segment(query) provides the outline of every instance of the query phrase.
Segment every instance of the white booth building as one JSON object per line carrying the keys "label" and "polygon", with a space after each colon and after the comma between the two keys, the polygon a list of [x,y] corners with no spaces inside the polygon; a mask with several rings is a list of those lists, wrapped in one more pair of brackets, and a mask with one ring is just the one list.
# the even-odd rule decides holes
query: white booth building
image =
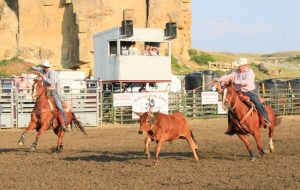
{"label": "white booth building", "polygon": [[116,27],[100,33],[96,33],[93,37],[94,39],[94,77],[103,81],[118,82],[162,82],[171,80],[171,42],[164,36],[164,29],[137,28],[133,28],[133,36],[130,37],[122,36],[120,27]]}

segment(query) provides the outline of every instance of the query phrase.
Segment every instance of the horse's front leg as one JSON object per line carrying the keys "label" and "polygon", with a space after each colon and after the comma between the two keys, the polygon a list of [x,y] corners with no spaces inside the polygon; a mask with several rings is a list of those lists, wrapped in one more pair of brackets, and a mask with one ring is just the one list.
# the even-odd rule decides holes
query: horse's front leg
{"label": "horse's front leg", "polygon": [[27,132],[32,131],[30,130],[36,129],[38,124],[38,120],[36,114],[34,113],[32,113],[31,118],[31,120],[27,128],[24,129],[18,142],[19,145],[24,145],[24,144],[26,137]]}
{"label": "horse's front leg", "polygon": [[258,129],[254,131],[254,135],[253,133],[257,146],[257,147],[261,155],[264,155],[266,153],[263,149],[263,145],[262,144],[260,135],[259,128],[256,128]]}
{"label": "horse's front leg", "polygon": [[249,153],[250,159],[252,162],[254,160],[254,156],[252,151],[252,147],[247,137],[245,136],[247,135],[238,134],[238,136],[244,143]]}
{"label": "horse's front leg", "polygon": [[36,149],[38,142],[39,138],[43,135],[48,128],[48,122],[43,122],[41,127],[36,136],[36,138],[34,142],[32,144],[29,149],[31,151],[36,151]]}
{"label": "horse's front leg", "polygon": [[151,143],[151,138],[147,135],[145,139],[145,145],[144,152],[148,160],[150,158],[149,145],[150,141]]}
{"label": "horse's front leg", "polygon": [[55,152],[58,153],[62,152],[63,150],[63,144],[62,142],[65,132],[58,127],[58,129],[57,127],[54,131],[57,136],[58,136],[57,145]]}

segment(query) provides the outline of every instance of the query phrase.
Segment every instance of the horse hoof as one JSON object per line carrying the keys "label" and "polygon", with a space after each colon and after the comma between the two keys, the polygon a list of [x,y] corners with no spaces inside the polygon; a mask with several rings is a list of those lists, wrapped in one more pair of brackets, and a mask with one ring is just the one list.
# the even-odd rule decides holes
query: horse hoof
{"label": "horse hoof", "polygon": [[23,146],[24,144],[24,142],[20,141],[19,140],[18,145]]}
{"label": "horse hoof", "polygon": [[148,159],[150,159],[151,155],[150,157],[150,154],[147,154],[146,157]]}
{"label": "horse hoof", "polygon": [[255,159],[256,158],[252,157],[251,156],[250,161],[255,161]]}
{"label": "horse hoof", "polygon": [[36,147],[31,147],[30,146],[29,151],[33,152],[36,151]]}
{"label": "horse hoof", "polygon": [[275,152],[275,148],[269,148],[270,153],[274,153]]}
{"label": "horse hoof", "polygon": [[63,148],[57,147],[55,153],[59,153],[63,152]]}

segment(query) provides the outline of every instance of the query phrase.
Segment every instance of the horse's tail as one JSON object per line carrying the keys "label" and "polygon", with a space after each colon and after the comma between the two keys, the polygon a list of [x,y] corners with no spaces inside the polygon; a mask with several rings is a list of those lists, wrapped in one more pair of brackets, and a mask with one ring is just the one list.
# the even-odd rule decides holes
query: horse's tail
{"label": "horse's tail", "polygon": [[80,131],[86,135],[87,135],[87,133],[85,129],[84,124],[76,118],[75,114],[72,112],[72,117],[71,124],[72,128],[74,126],[80,129]]}
{"label": "horse's tail", "polygon": [[275,126],[277,126],[281,124],[281,120],[282,118],[280,114],[275,114]]}

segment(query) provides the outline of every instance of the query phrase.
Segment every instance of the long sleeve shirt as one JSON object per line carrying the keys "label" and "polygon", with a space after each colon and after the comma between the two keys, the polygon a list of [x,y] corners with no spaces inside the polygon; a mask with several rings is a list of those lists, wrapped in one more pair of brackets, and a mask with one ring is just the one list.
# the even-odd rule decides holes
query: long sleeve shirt
{"label": "long sleeve shirt", "polygon": [[49,87],[54,90],[55,89],[57,89],[57,85],[58,81],[55,71],[50,69],[48,72],[44,72],[44,69],[42,68],[33,66],[32,68],[37,71],[40,72],[46,76],[43,81],[46,83],[45,86]]}
{"label": "long sleeve shirt", "polygon": [[25,89],[26,90],[27,90],[31,88],[31,86],[28,80],[26,79],[22,79],[24,80],[19,80],[17,83],[17,87],[20,91]]}
{"label": "long sleeve shirt", "polygon": [[239,70],[234,71],[229,74],[224,76],[219,79],[220,82],[225,83],[223,82],[227,82],[230,80],[234,81],[237,89],[243,92],[246,92],[255,90],[255,74],[252,69],[248,69],[248,70],[244,72],[240,72]]}

